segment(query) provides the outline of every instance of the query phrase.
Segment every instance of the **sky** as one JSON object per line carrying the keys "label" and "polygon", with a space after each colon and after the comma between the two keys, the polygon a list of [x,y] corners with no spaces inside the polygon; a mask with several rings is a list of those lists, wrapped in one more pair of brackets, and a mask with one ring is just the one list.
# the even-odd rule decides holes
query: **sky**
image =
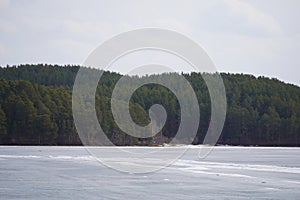
{"label": "sky", "polygon": [[37,0],[0,0],[0,66],[30,63],[73,64],[82,64],[90,53],[103,42],[117,34],[139,28],[152,27],[170,29],[186,35],[202,46],[213,61],[220,72],[241,73],[263,76],[274,77],[289,83],[300,85],[300,22],[300,1],[296,0],[205,0],[151,0],[147,1],[141,0],[86,0],[47,0],[43,1]]}

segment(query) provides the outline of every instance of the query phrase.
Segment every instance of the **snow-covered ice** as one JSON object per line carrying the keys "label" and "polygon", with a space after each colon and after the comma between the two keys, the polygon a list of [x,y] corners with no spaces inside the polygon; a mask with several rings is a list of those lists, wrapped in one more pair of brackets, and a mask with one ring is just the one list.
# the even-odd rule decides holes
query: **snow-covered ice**
{"label": "snow-covered ice", "polygon": [[[198,159],[199,147],[193,146],[181,157],[169,166],[158,171],[145,174],[131,174],[119,172],[103,165],[82,147],[59,147],[1,146],[0,151],[0,199],[132,199],[262,199],[300,199],[300,148],[240,147],[215,147],[209,155],[202,159]],[[117,158],[109,154],[110,148],[105,147],[105,156],[115,162],[130,168],[136,164],[131,158]],[[141,153],[149,151],[155,151],[158,147],[123,147],[128,151],[132,150]],[[160,160],[146,159],[143,165],[160,165]],[[169,147],[173,148],[184,148],[182,147]]]}

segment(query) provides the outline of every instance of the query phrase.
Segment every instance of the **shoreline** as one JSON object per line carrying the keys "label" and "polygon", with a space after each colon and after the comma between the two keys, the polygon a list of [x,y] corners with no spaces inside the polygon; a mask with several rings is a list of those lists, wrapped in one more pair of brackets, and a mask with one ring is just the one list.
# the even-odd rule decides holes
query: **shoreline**
{"label": "shoreline", "polygon": [[32,147],[36,147],[47,148],[45,147],[54,148],[76,148],[80,149],[93,148],[129,148],[127,149],[134,148],[205,148],[205,147],[221,149],[224,148],[247,149],[295,149],[300,148],[299,146],[247,146],[219,145],[215,146],[203,145],[183,145],[163,146],[85,146],[73,145],[75,146],[69,145],[0,145],[0,148],[4,148],[9,147],[7,148]]}

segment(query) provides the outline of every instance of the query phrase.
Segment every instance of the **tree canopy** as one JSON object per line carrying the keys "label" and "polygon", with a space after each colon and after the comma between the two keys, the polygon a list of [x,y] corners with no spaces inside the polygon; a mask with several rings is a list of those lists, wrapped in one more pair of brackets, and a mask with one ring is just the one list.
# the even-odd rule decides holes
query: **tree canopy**
{"label": "tree canopy", "polygon": [[[32,65],[8,66],[0,69],[0,144],[61,145],[80,145],[81,143],[74,125],[72,113],[72,88],[79,66],[64,66],[39,64]],[[222,73],[227,97],[227,116],[222,134],[218,142],[219,144],[242,145],[300,146],[300,87],[284,83],[278,80],[264,77],[255,77],[250,75]],[[117,145],[154,145],[166,143],[172,139],[176,133],[180,123],[180,106],[174,94],[167,88],[159,85],[151,84],[145,85],[136,90],[130,100],[130,113],[136,124],[145,125],[149,122],[148,110],[154,104],[162,104],[167,112],[167,121],[162,131],[154,137],[143,139],[133,137],[122,132],[115,123],[110,108],[110,100],[115,85],[123,75],[112,72],[104,72],[97,89],[96,104],[97,116],[102,128],[110,140]],[[201,116],[198,131],[193,143],[198,144],[202,143],[210,121],[211,109],[209,93],[200,73],[183,74],[192,85],[198,99]],[[171,74],[162,74],[160,75],[150,75],[160,79],[164,79]],[[128,77],[135,79],[140,79],[144,77]]]}

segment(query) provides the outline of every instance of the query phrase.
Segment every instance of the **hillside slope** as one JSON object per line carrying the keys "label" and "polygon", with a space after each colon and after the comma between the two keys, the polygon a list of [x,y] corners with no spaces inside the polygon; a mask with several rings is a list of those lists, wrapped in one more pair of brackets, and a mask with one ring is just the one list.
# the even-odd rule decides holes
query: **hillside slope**
{"label": "hillside slope", "polygon": [[[71,106],[72,88],[79,66],[23,65],[0,68],[0,144],[79,145],[80,141],[73,122]],[[222,73],[222,77],[225,85],[228,105],[226,122],[218,144],[245,145],[292,146],[300,146],[300,88],[290,84],[286,84],[278,80],[248,75]],[[168,114],[167,121],[162,132],[157,137],[146,139],[134,138],[122,132],[114,122],[110,108],[110,99],[115,84],[122,76],[116,73],[105,72],[99,83],[96,99],[96,107],[99,122],[109,138],[117,145],[157,145],[168,141],[175,135],[180,123],[180,107],[174,95],[171,91],[164,87],[156,85],[147,85],[138,89],[131,98],[130,112],[135,122],[145,126],[149,121],[148,110],[154,103],[159,103],[164,106]],[[199,145],[203,140],[210,120],[210,97],[200,73],[183,74],[189,80],[195,91],[200,105],[201,117],[198,131],[194,143]],[[163,74],[155,78],[163,78],[169,74]]]}

